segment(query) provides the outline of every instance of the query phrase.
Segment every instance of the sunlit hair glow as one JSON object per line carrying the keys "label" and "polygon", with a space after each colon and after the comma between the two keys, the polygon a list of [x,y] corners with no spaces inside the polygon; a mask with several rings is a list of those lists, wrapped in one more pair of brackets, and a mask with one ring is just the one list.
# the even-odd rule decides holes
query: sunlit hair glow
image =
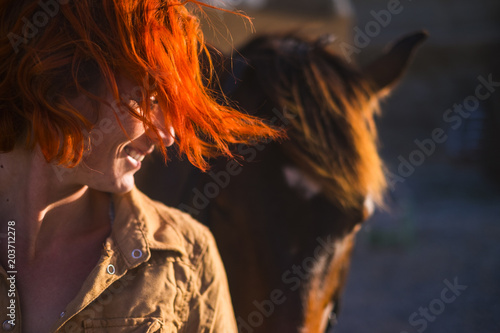
{"label": "sunlit hair glow", "polygon": [[[155,95],[165,120],[164,128],[173,127],[180,152],[185,154],[192,163],[203,169],[207,166],[205,158],[221,154],[231,155],[228,145],[235,143],[247,143],[259,138],[276,136],[276,132],[258,120],[217,104],[214,93],[206,87],[211,79],[200,66],[201,57],[210,61],[194,10],[200,11],[204,5],[198,1],[160,0],[109,0],[47,1],[54,5],[47,22],[36,22],[42,9],[38,1],[4,0],[0,12],[0,146],[2,152],[11,151],[19,143],[31,149],[38,143],[47,161],[70,166],[76,166],[82,158],[88,140],[84,130],[91,130],[94,121],[85,118],[68,102],[72,95],[84,94],[96,102],[104,102],[105,91],[111,91],[116,101],[133,116],[141,120],[158,138],[159,132],[153,121],[149,97]],[[116,74],[123,75],[139,87],[139,96],[135,96],[141,109],[132,109],[118,89]],[[26,26],[31,24],[37,31],[29,31]]]}

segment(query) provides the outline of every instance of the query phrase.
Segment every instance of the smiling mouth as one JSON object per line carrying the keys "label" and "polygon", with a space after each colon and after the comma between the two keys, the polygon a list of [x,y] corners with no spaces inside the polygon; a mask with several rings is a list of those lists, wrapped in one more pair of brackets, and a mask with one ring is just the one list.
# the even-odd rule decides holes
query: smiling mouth
{"label": "smiling mouth", "polygon": [[146,155],[140,151],[131,147],[127,146],[124,148],[124,152],[133,159],[139,162],[143,161]]}

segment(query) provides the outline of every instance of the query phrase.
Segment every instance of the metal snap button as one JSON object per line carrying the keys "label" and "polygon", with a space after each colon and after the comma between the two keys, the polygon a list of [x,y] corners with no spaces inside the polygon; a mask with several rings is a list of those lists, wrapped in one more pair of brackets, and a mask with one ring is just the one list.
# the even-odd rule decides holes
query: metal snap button
{"label": "metal snap button", "polygon": [[132,256],[134,259],[138,259],[138,258],[142,257],[142,251],[139,249],[134,249],[132,252]]}
{"label": "metal snap button", "polygon": [[13,330],[14,326],[9,320],[5,320],[2,325],[3,330],[5,331],[9,331]]}
{"label": "metal snap button", "polygon": [[106,269],[108,274],[112,275],[115,274],[116,270],[114,266],[115,265],[110,264],[106,267],[108,268]]}
{"label": "metal snap button", "polygon": [[65,311],[64,311],[60,313],[60,316],[61,318],[64,317],[65,313]]}

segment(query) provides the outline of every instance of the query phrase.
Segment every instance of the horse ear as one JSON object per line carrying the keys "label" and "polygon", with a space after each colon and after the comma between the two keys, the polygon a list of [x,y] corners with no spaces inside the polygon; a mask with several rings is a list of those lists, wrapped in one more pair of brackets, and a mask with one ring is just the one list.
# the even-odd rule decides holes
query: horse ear
{"label": "horse ear", "polygon": [[400,39],[385,53],[362,69],[366,76],[373,86],[378,95],[384,96],[391,90],[402,76],[409,64],[411,59],[417,48],[428,36],[427,32],[423,31],[419,31],[406,36]]}

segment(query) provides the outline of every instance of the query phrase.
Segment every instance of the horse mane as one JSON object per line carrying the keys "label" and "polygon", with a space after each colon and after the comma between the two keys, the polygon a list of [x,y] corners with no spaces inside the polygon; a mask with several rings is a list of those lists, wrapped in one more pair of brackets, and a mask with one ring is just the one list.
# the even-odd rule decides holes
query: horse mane
{"label": "horse mane", "polygon": [[[313,42],[291,35],[284,36],[264,36],[256,38],[241,50],[241,55],[249,65],[245,75],[252,69],[255,82],[265,95],[267,102],[287,115],[288,122],[287,133],[289,139],[282,143],[282,150],[309,176],[322,186],[322,192],[336,205],[345,209],[359,209],[367,196],[371,197],[376,204],[383,205],[383,193],[386,186],[382,163],[377,150],[377,133],[373,117],[379,110],[378,98],[360,71],[329,50],[319,41]],[[243,75],[242,82],[246,80]]]}

